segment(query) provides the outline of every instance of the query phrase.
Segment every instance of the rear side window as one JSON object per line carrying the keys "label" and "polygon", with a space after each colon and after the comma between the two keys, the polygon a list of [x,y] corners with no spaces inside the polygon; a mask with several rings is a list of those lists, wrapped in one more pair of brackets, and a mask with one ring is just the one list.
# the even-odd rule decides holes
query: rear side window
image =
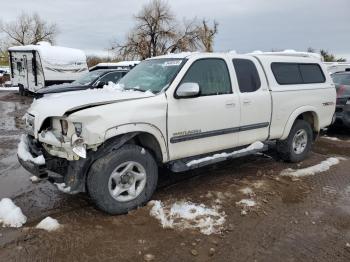
{"label": "rear side window", "polygon": [[272,63],[271,68],[277,82],[281,85],[303,84],[318,83],[325,83],[325,77],[319,65],[317,64],[313,64],[291,63]]}
{"label": "rear side window", "polygon": [[211,58],[209,59],[201,59],[194,62],[191,66],[182,80],[181,83],[187,83],[189,82],[198,83],[200,90],[200,95],[203,96],[214,95],[227,94],[232,93],[230,78],[227,66],[225,61],[221,59]]}
{"label": "rear side window", "polygon": [[305,82],[303,83],[321,83],[325,82],[325,77],[319,65],[317,64],[300,64],[299,67],[303,81]]}
{"label": "rear side window", "polygon": [[236,73],[239,86],[241,92],[243,93],[250,92],[254,92],[258,90],[260,88],[261,84],[260,78],[257,70],[255,65],[251,60],[245,59],[233,59],[233,62]]}

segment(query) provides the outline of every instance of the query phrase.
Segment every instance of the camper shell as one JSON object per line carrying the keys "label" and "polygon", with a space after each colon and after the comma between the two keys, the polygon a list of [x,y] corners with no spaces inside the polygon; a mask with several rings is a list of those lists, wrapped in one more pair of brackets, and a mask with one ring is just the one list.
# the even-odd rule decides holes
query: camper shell
{"label": "camper shell", "polygon": [[19,86],[21,94],[24,91],[34,92],[46,86],[74,81],[84,73],[88,72],[88,69],[84,52],[78,49],[67,48],[65,47],[53,46],[49,43],[45,42],[40,42],[35,45],[31,45],[11,47],[8,49],[9,53],[12,85]]}

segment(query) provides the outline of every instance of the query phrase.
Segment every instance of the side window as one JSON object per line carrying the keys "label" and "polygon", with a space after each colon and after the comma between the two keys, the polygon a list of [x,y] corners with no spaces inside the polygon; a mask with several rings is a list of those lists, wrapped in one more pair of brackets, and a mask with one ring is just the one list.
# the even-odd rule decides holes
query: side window
{"label": "side window", "polygon": [[243,93],[250,92],[254,92],[258,90],[260,88],[261,84],[260,78],[257,70],[255,65],[251,60],[245,59],[233,59],[233,62],[236,73],[240,91]]}
{"label": "side window", "polygon": [[272,63],[271,67],[274,75],[278,84],[282,85],[295,84],[302,84],[303,82],[301,75],[299,71],[299,67],[297,63]]}
{"label": "side window", "polygon": [[326,80],[322,70],[318,64],[300,63],[272,63],[271,66],[272,71],[278,84],[283,85],[303,84],[318,83],[324,83]]}
{"label": "side window", "polygon": [[110,82],[116,83],[121,79],[122,75],[122,73],[120,72],[112,72],[114,73],[109,73],[101,78],[99,81],[107,83]]}
{"label": "side window", "polygon": [[325,82],[325,77],[319,65],[317,64],[300,64],[299,66],[302,78],[303,78],[305,84],[306,83],[321,83]]}
{"label": "side window", "polygon": [[231,83],[228,69],[225,61],[221,59],[212,58],[208,59],[201,59],[193,63],[180,83],[186,83],[191,82],[198,83],[200,88],[200,95],[203,96],[214,95],[227,94],[232,93]]}

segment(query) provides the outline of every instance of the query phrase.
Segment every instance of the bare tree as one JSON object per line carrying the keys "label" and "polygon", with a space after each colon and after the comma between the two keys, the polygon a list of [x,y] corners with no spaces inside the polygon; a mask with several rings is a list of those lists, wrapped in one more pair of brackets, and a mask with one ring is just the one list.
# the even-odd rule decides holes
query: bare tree
{"label": "bare tree", "polygon": [[6,23],[0,22],[0,33],[4,33],[6,37],[6,41],[8,45],[20,45],[35,44],[41,41],[47,41],[53,44],[58,33],[57,25],[53,23],[49,23],[44,20],[36,13],[30,15],[23,12],[16,20],[11,22]]}
{"label": "bare tree", "polygon": [[212,51],[214,37],[217,32],[218,23],[214,22],[213,27],[209,27],[207,21],[203,20],[201,24],[195,19],[188,21],[184,20],[183,23],[178,23],[171,11],[168,3],[162,0],[152,0],[145,5],[139,13],[135,16],[136,24],[134,28],[128,35],[126,41],[122,44],[114,42],[111,46],[117,51],[117,55],[124,59],[131,59],[138,58],[142,59],[172,52],[191,51],[200,49],[206,51]]}
{"label": "bare tree", "polygon": [[213,44],[215,35],[218,33],[218,24],[215,20],[213,23],[213,27],[209,27],[207,21],[203,19],[202,24],[203,25],[198,27],[199,32],[199,38],[206,52],[213,52]]}
{"label": "bare tree", "polygon": [[[320,48],[319,53],[323,58],[324,61],[327,62],[344,62],[347,60],[343,58],[338,58],[333,54],[326,50]],[[306,52],[317,53],[317,50],[311,47],[309,47]]]}

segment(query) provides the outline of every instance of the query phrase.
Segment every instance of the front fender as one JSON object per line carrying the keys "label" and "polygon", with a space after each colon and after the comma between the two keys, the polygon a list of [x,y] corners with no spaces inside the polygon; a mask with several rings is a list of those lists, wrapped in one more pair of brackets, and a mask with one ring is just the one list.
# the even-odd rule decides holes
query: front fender
{"label": "front fender", "polygon": [[302,106],[293,111],[291,115],[290,115],[286,124],[284,128],[283,134],[281,138],[279,139],[284,140],[288,137],[288,136],[295,121],[300,115],[307,112],[311,112],[313,114],[314,120],[314,126],[312,127],[315,131],[319,131],[320,130],[319,123],[319,118],[318,116],[316,107],[310,106]]}
{"label": "front fender", "polygon": [[167,146],[166,139],[160,130],[155,126],[151,124],[147,123],[133,123],[131,124],[125,124],[113,127],[109,129],[105,132],[104,141],[117,136],[133,132],[139,132],[148,133],[154,136],[156,139],[160,147],[164,163],[165,162],[167,162],[169,158]]}

